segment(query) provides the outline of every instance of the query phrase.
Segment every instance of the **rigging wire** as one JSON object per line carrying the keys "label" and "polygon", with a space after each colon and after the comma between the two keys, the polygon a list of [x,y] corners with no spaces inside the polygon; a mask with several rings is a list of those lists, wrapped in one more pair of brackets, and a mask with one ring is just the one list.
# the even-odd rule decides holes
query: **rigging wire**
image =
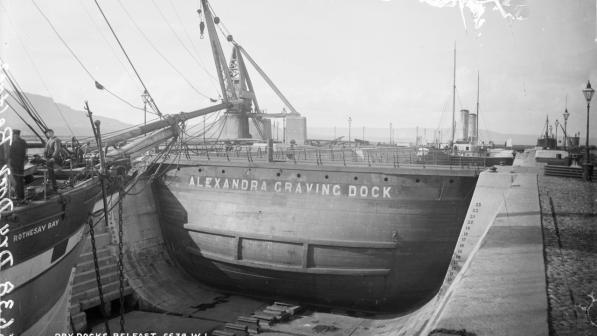
{"label": "rigging wire", "polygon": [[462,103],[459,90],[457,89],[459,88],[456,88],[456,92],[457,96],[460,109],[462,109],[464,105]]}
{"label": "rigging wire", "polygon": [[51,28],[63,44],[87,74],[91,79],[95,81],[95,79],[89,70],[82,62],[79,58],[70,47],[58,32],[47,16],[45,15],[41,9],[34,0],[31,0],[34,5],[38,11],[50,26]]}
{"label": "rigging wire", "polygon": [[151,41],[143,31],[132,17],[129,12],[124,6],[122,2],[119,0],[117,1],[129,19],[134,26],[141,35],[157,54],[170,66],[176,73],[182,77],[185,82],[198,94],[203,97],[211,101],[215,100],[197,89],[186,77],[179,69],[175,67]]}
{"label": "rigging wire", "polygon": [[[96,81],[95,80],[95,85],[97,89],[106,91],[108,93],[114,97],[132,108],[143,111],[145,111],[145,109],[141,107],[136,106],[126,100],[115,93],[111,91],[98,82]],[[146,111],[154,114],[158,114],[151,111]]]}
{"label": "rigging wire", "polygon": [[[41,74],[38,68],[30,55],[28,50],[18,34],[14,28],[14,24],[8,15],[8,11],[0,3],[7,17],[12,30],[24,51],[28,59],[32,65],[38,76],[42,84],[48,93],[53,96],[48,87]],[[64,116],[62,111],[57,104],[52,98],[52,102],[61,118],[63,120],[72,136],[74,136],[74,133],[72,129]],[[39,8],[36,3],[32,0],[32,1],[39,11]],[[49,20],[45,19],[49,22]]]}
{"label": "rigging wire", "polygon": [[10,103],[11,102],[7,102],[7,105],[28,128],[40,139],[42,143],[45,143],[45,139],[40,135],[37,132],[20,114]]}
{"label": "rigging wire", "polygon": [[[23,92],[23,91],[14,77],[9,74],[7,70],[4,67],[2,70],[8,80],[14,91],[14,95],[10,91],[6,91],[12,99],[28,113],[31,118],[40,129],[44,134],[48,128],[48,127],[45,123],[36,109],[27,96]],[[45,142],[45,139],[41,138],[37,132],[31,130],[40,138],[42,142]],[[32,128],[28,123],[24,121],[30,129]],[[13,111],[18,114],[13,107]],[[72,135],[72,129],[71,132]]]}
{"label": "rigging wire", "polygon": [[90,12],[90,11],[86,6],[83,1],[77,1],[81,6],[94,27],[96,31],[110,50],[114,57],[118,62],[123,70],[127,75],[132,82],[136,81],[135,80],[132,75],[132,70],[122,62],[121,57],[114,48],[113,44],[109,42],[107,38],[105,37],[103,32],[100,28],[94,17]]}
{"label": "rigging wire", "polygon": [[216,82],[216,79],[214,75],[206,69],[205,63],[201,58],[200,53],[195,43],[193,43],[193,39],[189,36],[191,36],[182,22],[185,22],[181,18],[172,0],[168,0],[179,22],[181,22],[181,25],[185,34],[196,54],[200,66],[209,77],[216,91],[219,86]]}
{"label": "rigging wire", "polygon": [[216,24],[216,25],[220,31],[223,35],[226,40],[228,36],[231,35],[227,28],[226,27],[223,22],[216,13],[211,5],[211,3],[208,3],[209,8],[215,19],[217,16],[219,20]]}
{"label": "rigging wire", "polygon": [[162,117],[162,114],[146,86],[133,64],[131,60],[111,25],[108,19],[104,13],[102,9],[97,0],[93,0],[112,33],[130,65],[131,66],[139,81],[143,87],[149,98],[149,105],[157,112],[158,116]]}
{"label": "rigging wire", "polygon": [[[120,97],[114,93],[108,90],[96,80],[96,79],[68,44],[59,33],[49,19],[43,12],[34,0],[31,0],[34,5],[38,11],[46,21],[59,39],[78,63],[85,72],[95,84],[97,89],[104,90],[119,100],[124,102],[128,105],[134,107],[134,105]],[[67,125],[71,131],[71,135],[74,135],[62,113],[60,113],[63,120]]]}
{"label": "rigging wire", "polygon": [[441,126],[444,121],[444,118],[448,109],[449,101],[450,103],[450,99],[448,96],[444,102],[440,116],[436,130],[441,132]]}
{"label": "rigging wire", "polygon": [[9,75],[4,68],[3,71],[12,87],[13,87],[14,93],[7,91],[8,95],[20,106],[29,114],[39,128],[44,131],[48,128],[44,121],[41,118],[39,114],[32,104],[28,98],[21,93],[22,91],[19,86],[14,79]]}
{"label": "rigging wire", "polygon": [[37,112],[31,110],[27,103],[21,100],[23,99],[21,94],[15,89],[15,93],[14,94],[9,91],[6,91],[11,98],[24,110],[28,113],[35,123],[42,131],[43,133],[48,128],[43,121],[44,120],[39,119],[37,115]]}
{"label": "rigging wire", "polygon": [[[221,123],[221,119],[218,118],[218,119],[208,124],[206,123],[205,130],[201,130],[195,133],[189,135],[189,131],[194,128],[201,126],[203,126],[202,123],[198,123],[192,126],[187,128],[184,130],[184,134],[188,137],[193,138],[199,138],[211,131],[215,127],[220,123]],[[221,112],[217,113],[220,114]]]}
{"label": "rigging wire", "polygon": [[[138,124],[132,125],[128,127],[112,131],[108,131],[106,132],[102,131],[102,137],[107,138],[115,134],[119,134],[124,133],[129,130],[140,126],[144,124],[145,123],[140,123]],[[94,136],[86,136],[88,137],[83,137],[81,138],[81,142],[91,141],[94,140]],[[150,120],[147,122],[151,122],[159,120],[159,118],[155,118],[157,119]]]}
{"label": "rigging wire", "polygon": [[181,17],[172,0],[168,0],[169,3],[171,8],[175,15],[183,30],[184,34],[191,46],[191,47],[197,55],[198,57],[199,52],[196,46],[190,36],[184,24],[182,23],[184,22]]}
{"label": "rigging wire", "polygon": [[172,32],[178,42],[192,59],[209,75],[211,75],[205,68],[201,62],[193,55],[186,45],[179,36],[177,32],[175,30],[157,5],[154,0],[150,0],[155,8],[162,19],[166,24]]}

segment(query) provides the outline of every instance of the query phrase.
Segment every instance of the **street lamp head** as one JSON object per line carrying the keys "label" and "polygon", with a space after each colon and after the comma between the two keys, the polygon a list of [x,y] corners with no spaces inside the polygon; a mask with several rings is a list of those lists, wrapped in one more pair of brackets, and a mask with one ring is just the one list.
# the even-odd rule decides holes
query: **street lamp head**
{"label": "street lamp head", "polygon": [[585,89],[583,89],[583,93],[587,101],[587,103],[590,103],[591,100],[595,91],[591,86],[590,81],[588,81]]}
{"label": "street lamp head", "polygon": [[566,107],[564,114],[563,112],[563,114],[564,120],[567,121],[567,118],[568,120],[570,114],[567,109]]}

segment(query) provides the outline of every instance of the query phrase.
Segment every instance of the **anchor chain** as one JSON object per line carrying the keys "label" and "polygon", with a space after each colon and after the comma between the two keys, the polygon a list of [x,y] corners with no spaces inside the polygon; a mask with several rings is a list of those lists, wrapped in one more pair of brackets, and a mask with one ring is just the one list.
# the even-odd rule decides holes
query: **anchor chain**
{"label": "anchor chain", "polygon": [[96,245],[95,241],[94,226],[93,219],[92,221],[91,214],[88,221],[89,227],[89,231],[93,258],[97,285],[100,302],[100,310],[103,317],[103,321],[106,329],[106,333],[109,335],[111,334],[109,326],[108,319],[105,309],[105,304],[102,287],[100,270],[98,262]]}
{"label": "anchor chain", "polygon": [[[99,150],[100,160],[99,180],[101,187],[104,212],[104,221],[107,228],[108,226],[108,210],[106,196],[107,192],[106,188],[106,184],[108,177],[106,173],[106,166],[102,148],[100,126],[100,120],[93,121],[92,113],[88,105],[87,101],[85,101],[84,109],[88,112],[87,116],[88,116],[92,127],[95,139]],[[94,233],[93,222],[90,217],[89,222],[93,256],[99,297],[100,297],[100,310],[104,319],[105,329],[106,332],[109,336],[111,334],[108,321],[108,317],[105,310],[105,303],[103,295],[103,289],[101,283],[101,278],[97,256]]]}
{"label": "anchor chain", "polygon": [[122,180],[119,181],[118,216],[118,246],[119,252],[118,259],[119,279],[120,301],[120,331],[125,333],[124,306],[124,283],[123,256],[123,199],[125,195],[124,190],[122,186],[123,182]]}

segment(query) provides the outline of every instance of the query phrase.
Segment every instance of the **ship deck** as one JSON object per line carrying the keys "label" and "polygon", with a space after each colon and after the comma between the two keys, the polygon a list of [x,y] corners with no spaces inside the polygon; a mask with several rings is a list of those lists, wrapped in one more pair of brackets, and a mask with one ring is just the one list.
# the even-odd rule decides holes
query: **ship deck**
{"label": "ship deck", "polygon": [[326,169],[342,172],[377,172],[384,173],[390,170],[396,173],[430,175],[457,176],[475,176],[486,168],[485,162],[481,160],[472,160],[466,157],[451,157],[442,151],[433,151],[422,156],[415,148],[364,148],[342,149],[328,149],[310,148],[272,151],[272,156],[268,158],[268,152],[259,148],[247,148],[228,150],[218,150],[196,146],[195,148],[189,148],[186,152],[168,156],[165,163],[173,165],[220,165],[224,164],[228,166],[265,168],[278,167],[284,169],[319,170]]}

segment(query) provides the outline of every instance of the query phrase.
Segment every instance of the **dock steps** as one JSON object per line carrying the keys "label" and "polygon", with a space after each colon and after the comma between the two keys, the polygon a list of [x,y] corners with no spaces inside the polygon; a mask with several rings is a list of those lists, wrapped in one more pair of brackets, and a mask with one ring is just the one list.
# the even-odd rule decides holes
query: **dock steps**
{"label": "dock steps", "polygon": [[[551,165],[549,164],[544,167],[544,175],[549,176],[565,177],[574,178],[583,178],[583,168],[578,166],[569,166]],[[597,179],[597,169],[593,169],[592,179],[595,180]]]}
{"label": "dock steps", "polygon": [[[87,236],[76,267],[71,297],[71,304],[70,308],[71,324],[73,331],[78,332],[84,332],[88,328],[86,311],[92,308],[100,306],[100,301],[93,255],[89,236]],[[101,224],[96,227],[95,237],[97,257],[104,301],[104,308],[107,314],[110,314],[110,309],[112,301],[119,300],[120,296],[120,279],[118,269],[118,262],[115,251],[110,232]],[[133,289],[125,278],[123,295],[126,297],[133,294]]]}

